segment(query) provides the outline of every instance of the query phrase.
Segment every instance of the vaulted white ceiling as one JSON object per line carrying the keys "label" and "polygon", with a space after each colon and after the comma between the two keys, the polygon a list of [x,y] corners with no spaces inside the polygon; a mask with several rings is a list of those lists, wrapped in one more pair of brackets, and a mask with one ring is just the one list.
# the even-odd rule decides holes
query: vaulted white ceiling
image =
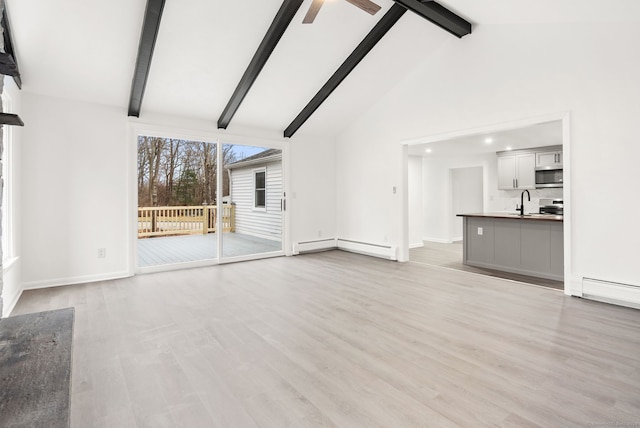
{"label": "vaulted white ceiling", "polygon": [[[119,107],[126,115],[146,0],[6,0],[25,91]],[[141,119],[150,112],[217,121],[281,4],[282,0],[167,0],[141,110]],[[383,8],[376,16],[370,16],[343,0],[327,1],[312,25],[302,24],[302,19],[312,0],[305,1],[227,129],[243,126],[279,131],[284,130],[375,24],[393,4],[393,0],[375,0]],[[463,43],[466,37],[460,40],[408,11],[300,130],[301,134],[333,136],[343,129],[433,52],[449,43]],[[622,22],[640,14],[639,0],[539,0],[526,2],[509,0],[441,0],[442,4],[477,26],[492,24],[518,24],[536,22],[583,22],[609,20]]]}

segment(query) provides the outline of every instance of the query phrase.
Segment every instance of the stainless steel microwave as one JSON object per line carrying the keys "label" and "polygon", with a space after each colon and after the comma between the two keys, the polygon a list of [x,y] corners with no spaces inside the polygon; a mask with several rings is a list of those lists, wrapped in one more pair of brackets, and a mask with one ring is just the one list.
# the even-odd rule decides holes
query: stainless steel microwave
{"label": "stainless steel microwave", "polygon": [[563,169],[545,169],[541,168],[535,170],[535,182],[536,188],[554,188],[563,187]]}

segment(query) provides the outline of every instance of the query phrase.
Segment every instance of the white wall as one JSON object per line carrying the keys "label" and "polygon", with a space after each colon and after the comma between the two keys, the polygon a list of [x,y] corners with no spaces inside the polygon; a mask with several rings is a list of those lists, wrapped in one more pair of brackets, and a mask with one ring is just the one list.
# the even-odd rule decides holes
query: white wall
{"label": "white wall", "polygon": [[[22,136],[20,169],[22,207],[21,212],[21,289],[78,283],[130,275],[134,269],[130,255],[133,243],[131,223],[135,205],[135,148],[134,127],[169,130],[167,135],[209,139],[212,135],[232,136],[215,128],[215,121],[208,122],[181,118],[169,118],[145,113],[140,121],[128,119],[124,109],[23,93],[21,116],[25,123]],[[333,141],[295,138],[288,141],[280,137],[282,147],[291,145],[286,157],[289,185],[292,190],[288,202],[292,242],[317,239],[318,233],[333,239],[335,234],[335,147]],[[238,144],[255,144],[258,140],[256,135],[272,140],[279,137],[271,133],[243,129],[231,139]],[[97,258],[97,248],[106,248],[106,259]]]}
{"label": "white wall", "polygon": [[484,188],[483,167],[467,167],[463,168],[454,168],[450,170],[451,190],[451,204],[452,210],[449,215],[451,223],[450,234],[452,241],[458,241],[463,239],[463,225],[462,218],[457,214],[468,213],[476,213],[484,211]]}
{"label": "white wall", "polygon": [[[22,98],[24,123],[21,171],[22,177],[22,280],[25,288],[82,282],[128,275],[129,223],[129,175],[128,162],[129,152],[127,135],[126,112],[115,108],[24,93]],[[106,258],[97,258],[98,248],[106,248]]]}
{"label": "white wall", "polygon": [[637,243],[640,239],[636,209],[617,209],[603,214],[601,203],[604,197],[611,206],[626,207],[640,177],[637,161],[640,157],[640,128],[636,125],[640,112],[640,56],[629,54],[637,50],[636,41],[640,39],[640,29],[632,25],[590,24],[531,24],[478,26],[472,34],[460,40],[453,38],[365,113],[337,139],[338,207],[339,205],[338,233],[365,242],[403,244],[400,210],[396,209],[398,199],[388,190],[402,180],[402,151],[399,144],[405,140],[483,127],[567,111],[571,114],[571,154],[572,212],[571,273],[575,279],[585,276],[639,285],[640,267],[637,262]]}
{"label": "white wall", "polygon": [[287,197],[288,207],[291,214],[291,242],[296,243],[336,238],[336,212],[342,209],[336,205],[336,193],[337,189],[336,176],[335,142],[331,140],[293,137],[289,146],[290,160],[289,164],[290,172],[290,192]]}

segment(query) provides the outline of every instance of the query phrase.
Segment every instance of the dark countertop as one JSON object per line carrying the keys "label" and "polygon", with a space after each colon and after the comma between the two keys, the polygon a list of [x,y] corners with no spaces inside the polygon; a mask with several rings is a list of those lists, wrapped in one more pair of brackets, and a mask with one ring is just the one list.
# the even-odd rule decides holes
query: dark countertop
{"label": "dark countertop", "polygon": [[552,221],[563,222],[563,215],[543,214],[526,214],[522,217],[520,214],[503,212],[493,212],[491,213],[479,213],[461,214],[457,214],[457,216],[464,217],[481,217],[488,218],[511,219],[523,220],[538,221]]}

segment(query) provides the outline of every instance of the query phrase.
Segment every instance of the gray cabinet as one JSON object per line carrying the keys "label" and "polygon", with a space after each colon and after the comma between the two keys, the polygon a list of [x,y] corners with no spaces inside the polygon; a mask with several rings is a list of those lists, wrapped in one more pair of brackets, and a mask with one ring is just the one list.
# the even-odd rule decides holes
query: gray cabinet
{"label": "gray cabinet", "polygon": [[464,241],[463,262],[468,265],[485,268],[562,281],[563,277],[564,264],[563,223],[559,221],[550,221],[469,216],[464,216]]}
{"label": "gray cabinet", "polygon": [[497,159],[498,169],[498,188],[501,190],[524,189],[535,189],[535,164],[536,160],[535,153],[516,153],[514,154],[499,154]]}

